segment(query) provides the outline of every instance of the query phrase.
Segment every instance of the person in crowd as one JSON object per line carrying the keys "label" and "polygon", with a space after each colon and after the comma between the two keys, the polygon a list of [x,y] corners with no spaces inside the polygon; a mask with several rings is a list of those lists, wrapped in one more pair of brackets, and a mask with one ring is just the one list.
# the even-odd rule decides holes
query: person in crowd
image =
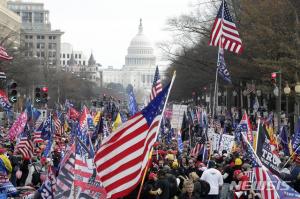
{"label": "person in crowd", "polygon": [[236,180],[237,185],[235,185],[234,190],[234,199],[247,199],[247,197],[249,193],[251,185],[251,182],[249,181],[249,177],[246,175],[240,170],[235,170],[234,173],[234,177]]}
{"label": "person in crowd", "polygon": [[184,184],[184,191],[179,197],[179,199],[200,199],[200,197],[197,193],[197,192],[194,191],[194,185],[193,181],[189,180],[187,181],[185,181]]}
{"label": "person in crowd", "polygon": [[161,190],[161,193],[158,198],[161,199],[169,199],[170,197],[170,185],[166,175],[166,173],[164,169],[160,169],[158,172],[158,176],[157,187],[158,188]]}
{"label": "person in crowd", "polygon": [[223,184],[223,177],[220,171],[216,169],[215,170],[216,163],[213,161],[208,161],[208,169],[206,169],[203,173],[200,179],[208,182],[210,186],[210,190],[208,194],[207,199],[218,199],[219,197],[221,187]]}
{"label": "person in crowd", "polygon": [[142,198],[149,199],[156,199],[162,192],[163,191],[159,188],[157,188],[157,183],[158,177],[157,179],[157,174],[151,172],[148,177],[148,182],[147,180],[144,186],[142,194]]}
{"label": "person in crowd", "polygon": [[194,186],[194,190],[197,194],[199,196],[202,198],[206,197],[208,194],[210,190],[210,186],[209,183],[203,180],[201,180],[199,176],[194,172],[193,172],[189,174],[189,177],[192,182],[193,180]]}

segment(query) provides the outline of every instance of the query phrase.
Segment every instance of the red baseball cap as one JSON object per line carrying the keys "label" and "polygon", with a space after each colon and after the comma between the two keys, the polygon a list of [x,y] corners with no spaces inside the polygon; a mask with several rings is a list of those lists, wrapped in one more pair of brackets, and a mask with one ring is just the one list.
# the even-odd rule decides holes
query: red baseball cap
{"label": "red baseball cap", "polygon": [[235,170],[234,172],[234,176],[236,176],[240,174],[241,173],[243,172],[240,170]]}

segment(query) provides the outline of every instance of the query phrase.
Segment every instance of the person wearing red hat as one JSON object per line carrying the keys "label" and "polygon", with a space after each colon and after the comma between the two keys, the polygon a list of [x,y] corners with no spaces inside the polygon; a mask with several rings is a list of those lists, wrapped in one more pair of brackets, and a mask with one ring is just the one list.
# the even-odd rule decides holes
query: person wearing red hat
{"label": "person wearing red hat", "polygon": [[247,175],[243,175],[245,174],[240,170],[235,170],[234,173],[234,177],[236,180],[237,184],[234,188],[234,199],[247,199],[247,190],[248,192],[250,187],[251,189],[251,184]]}
{"label": "person wearing red hat", "polygon": [[145,186],[144,184],[142,196],[141,198],[150,199],[155,199],[162,193],[161,189],[157,187],[157,174],[152,172],[148,175],[148,181],[146,181]]}

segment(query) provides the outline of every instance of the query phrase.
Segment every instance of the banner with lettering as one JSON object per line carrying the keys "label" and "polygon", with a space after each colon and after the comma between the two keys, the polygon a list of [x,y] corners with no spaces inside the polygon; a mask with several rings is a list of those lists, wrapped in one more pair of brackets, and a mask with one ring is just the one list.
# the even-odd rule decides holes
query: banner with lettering
{"label": "banner with lettering", "polygon": [[257,134],[257,146],[256,151],[257,155],[260,159],[263,165],[268,168],[271,172],[277,175],[278,173],[279,175],[279,165],[281,162],[279,156],[277,152],[271,148],[270,141],[267,137],[266,132],[267,134],[265,125],[260,125]]}
{"label": "banner with lettering", "polygon": [[27,122],[27,114],[25,110],[22,114],[21,113],[15,122],[14,122],[12,126],[9,130],[8,135],[9,133],[9,139],[12,141],[14,141],[19,134],[22,133]]}
{"label": "banner with lettering", "polygon": [[222,150],[231,151],[232,148],[234,144],[234,136],[229,135],[225,134],[224,133],[221,137],[220,134],[215,133],[211,130],[208,130],[208,136],[211,144],[212,150],[216,150],[220,152],[222,152]]}

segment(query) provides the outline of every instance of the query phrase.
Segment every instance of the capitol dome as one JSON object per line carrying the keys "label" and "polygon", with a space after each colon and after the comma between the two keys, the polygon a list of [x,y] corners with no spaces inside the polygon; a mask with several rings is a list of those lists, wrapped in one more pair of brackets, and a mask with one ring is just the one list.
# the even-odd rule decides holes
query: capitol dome
{"label": "capitol dome", "polygon": [[125,58],[125,65],[128,66],[151,66],[155,65],[156,59],[155,55],[154,54],[154,50],[150,41],[143,33],[143,30],[142,21],[140,18],[140,23],[138,29],[138,34],[131,40],[130,45],[128,48],[128,52]]}

